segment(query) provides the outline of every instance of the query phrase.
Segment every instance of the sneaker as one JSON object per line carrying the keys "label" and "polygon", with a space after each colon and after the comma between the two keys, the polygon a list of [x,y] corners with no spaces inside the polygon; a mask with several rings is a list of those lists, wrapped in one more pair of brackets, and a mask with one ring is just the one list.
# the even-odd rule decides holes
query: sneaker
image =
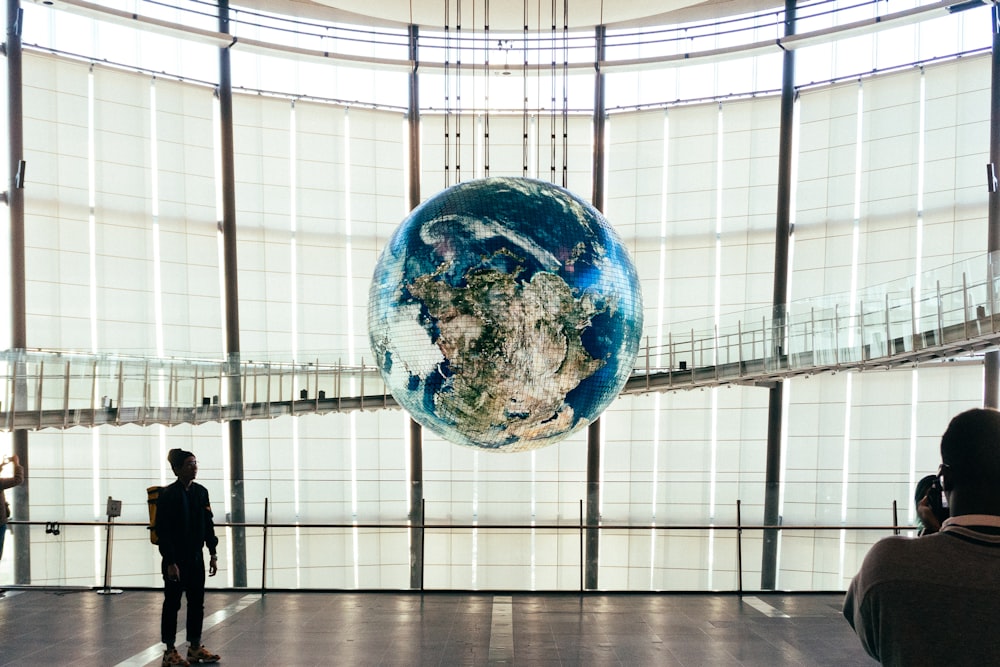
{"label": "sneaker", "polygon": [[212,653],[205,648],[204,645],[200,645],[196,648],[189,646],[187,654],[187,660],[189,664],[210,663],[216,663],[220,661],[220,656]]}
{"label": "sneaker", "polygon": [[187,667],[190,665],[189,661],[181,657],[176,648],[172,648],[165,651],[161,663],[162,667],[169,667],[178,666]]}

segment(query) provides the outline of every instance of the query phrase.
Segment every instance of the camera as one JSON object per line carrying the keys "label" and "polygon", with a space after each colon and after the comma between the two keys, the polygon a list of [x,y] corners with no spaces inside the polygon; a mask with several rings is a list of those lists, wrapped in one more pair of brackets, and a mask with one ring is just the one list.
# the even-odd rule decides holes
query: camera
{"label": "camera", "polygon": [[928,489],[926,494],[928,503],[934,514],[941,523],[950,516],[947,500],[942,488],[939,478],[935,478],[931,485]]}

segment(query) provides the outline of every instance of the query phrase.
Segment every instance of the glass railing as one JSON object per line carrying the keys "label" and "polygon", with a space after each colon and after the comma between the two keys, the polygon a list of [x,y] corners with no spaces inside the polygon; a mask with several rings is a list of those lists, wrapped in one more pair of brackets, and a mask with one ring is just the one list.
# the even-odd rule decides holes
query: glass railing
{"label": "glass railing", "polygon": [[389,407],[395,406],[375,366],[334,363],[228,362],[219,360],[145,357],[110,353],[98,354],[40,350],[9,350],[0,354],[0,371],[5,379],[0,424],[2,430],[133,424],[140,425],[194,423],[240,419],[272,418],[276,416]]}
{"label": "glass railing", "polygon": [[661,342],[649,342],[639,353],[635,371],[625,390],[629,392],[740,382],[835,370],[897,365],[973,354],[997,345],[1000,323],[996,259],[983,256],[930,271],[921,275],[869,288],[854,294],[829,295],[790,302],[784,309],[769,308],[722,316],[717,323],[707,319],[672,325]]}
{"label": "glass railing", "polygon": [[[720,317],[718,325],[708,320],[673,325],[661,343],[651,342],[641,349],[624,392],[634,393],[757,381],[827,371],[892,366],[971,355],[996,346],[1000,340],[1000,317],[997,312],[999,286],[993,261],[983,256],[853,294],[830,295],[792,302],[776,317],[771,308]],[[0,430],[84,427],[127,424],[165,425],[397,407],[375,365],[315,362],[265,362],[151,357],[42,350],[8,350],[0,354],[0,376],[3,380],[0,408]]]}

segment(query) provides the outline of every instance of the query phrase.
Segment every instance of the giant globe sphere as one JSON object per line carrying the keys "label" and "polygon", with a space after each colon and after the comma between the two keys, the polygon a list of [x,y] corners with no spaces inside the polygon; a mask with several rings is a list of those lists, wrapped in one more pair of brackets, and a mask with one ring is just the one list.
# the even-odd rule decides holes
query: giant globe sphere
{"label": "giant globe sphere", "polygon": [[494,451],[524,451],[554,444],[594,421],[618,395],[632,370],[642,332],[642,302],[634,264],[614,229],[596,209],[568,191],[543,181],[523,178],[496,177],[465,182],[442,191],[414,209],[393,234],[376,265],[369,300],[369,336],[377,364],[392,396],[417,422],[453,443]]}

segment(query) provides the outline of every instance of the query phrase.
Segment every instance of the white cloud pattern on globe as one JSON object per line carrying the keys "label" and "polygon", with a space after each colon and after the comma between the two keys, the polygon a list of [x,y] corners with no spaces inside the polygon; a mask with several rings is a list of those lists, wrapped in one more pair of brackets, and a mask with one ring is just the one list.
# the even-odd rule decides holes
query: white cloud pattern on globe
{"label": "white cloud pattern on globe", "polygon": [[540,180],[498,177],[465,182],[440,192],[416,208],[398,227],[377,262],[369,297],[369,337],[377,365],[392,396],[418,423],[453,443],[493,451],[525,451],[553,444],[595,421],[620,392],[632,370],[642,333],[642,300],[635,267],[619,236],[600,212],[569,191]]}

